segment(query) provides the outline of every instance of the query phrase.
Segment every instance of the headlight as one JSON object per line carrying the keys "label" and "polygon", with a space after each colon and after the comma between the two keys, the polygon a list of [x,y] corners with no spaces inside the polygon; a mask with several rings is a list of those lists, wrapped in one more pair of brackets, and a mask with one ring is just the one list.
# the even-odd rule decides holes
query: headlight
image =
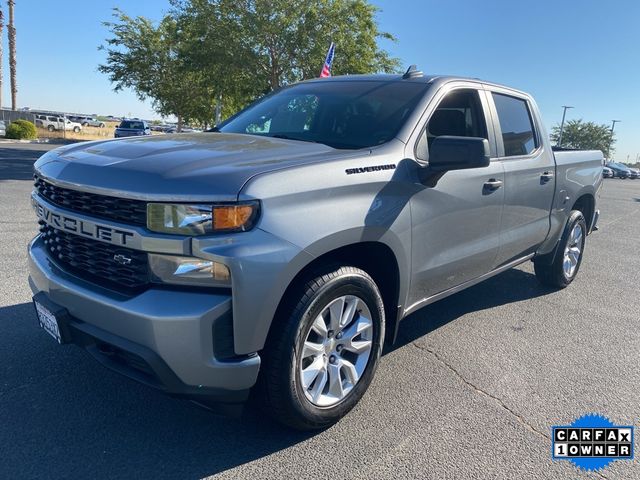
{"label": "headlight", "polygon": [[149,254],[149,263],[152,274],[152,278],[155,282],[164,283],[201,286],[226,287],[230,286],[230,272],[227,266],[218,262],[192,257],[188,257],[169,255],[153,254]]}
{"label": "headlight", "polygon": [[206,205],[200,204],[178,204],[148,203],[147,208],[147,228],[153,231],[163,233],[191,235],[202,235],[214,233],[230,233],[250,230],[256,222],[259,212],[259,205],[257,201],[239,203]]}

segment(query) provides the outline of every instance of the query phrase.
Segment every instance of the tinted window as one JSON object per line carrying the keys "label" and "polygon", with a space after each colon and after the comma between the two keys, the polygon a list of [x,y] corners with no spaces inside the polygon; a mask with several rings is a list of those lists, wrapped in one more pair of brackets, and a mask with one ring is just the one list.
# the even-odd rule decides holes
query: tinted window
{"label": "tinted window", "polygon": [[144,129],[144,126],[142,122],[136,121],[122,121],[119,126],[119,128],[134,129]]}
{"label": "tinted window", "polygon": [[456,90],[446,95],[440,102],[430,118],[417,146],[417,154],[419,159],[428,161],[428,154],[427,149],[431,147],[433,140],[439,136],[451,136],[478,137],[488,139],[485,119],[477,90]]}
{"label": "tinted window", "polygon": [[423,83],[396,81],[364,81],[326,81],[298,84],[280,91],[251,106],[219,127],[221,132],[244,133],[322,143],[338,148],[363,148],[381,144],[393,139],[429,86]]}
{"label": "tinted window", "polygon": [[516,98],[504,95],[493,93],[492,95],[495,103],[501,129],[505,152],[505,156],[511,156],[528,155],[538,146],[528,106],[526,101]]}

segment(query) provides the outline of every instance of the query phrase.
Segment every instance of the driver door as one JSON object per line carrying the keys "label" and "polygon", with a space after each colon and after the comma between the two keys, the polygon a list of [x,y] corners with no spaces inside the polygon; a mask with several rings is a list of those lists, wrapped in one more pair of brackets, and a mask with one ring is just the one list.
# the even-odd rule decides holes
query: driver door
{"label": "driver door", "polygon": [[[436,108],[432,111],[419,139],[416,154],[424,150],[425,142],[427,149],[435,137],[445,135],[476,137],[486,138],[490,143],[492,161],[488,167],[447,171],[433,187],[418,185],[418,191],[411,197],[412,229],[412,279],[408,305],[416,307],[425,299],[478,277],[492,270],[495,264],[499,245],[501,218],[504,200],[504,175],[502,162],[493,160],[495,153],[495,141],[492,124],[489,118],[485,93],[480,86],[473,84],[474,88],[452,88],[436,99]],[[429,158],[417,158],[424,161]]]}

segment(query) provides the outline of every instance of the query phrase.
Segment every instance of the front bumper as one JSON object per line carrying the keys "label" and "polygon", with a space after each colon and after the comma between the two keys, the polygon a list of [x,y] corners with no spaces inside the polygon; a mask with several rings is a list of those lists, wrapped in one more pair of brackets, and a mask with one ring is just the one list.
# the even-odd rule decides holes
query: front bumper
{"label": "front bumper", "polygon": [[[69,313],[67,321],[72,342],[83,347],[104,365],[141,382],[173,395],[206,398],[216,401],[234,403],[244,401],[256,381],[260,365],[260,358],[257,354],[240,356],[227,355],[229,351],[233,352],[233,335],[231,311],[231,294],[157,288],[151,288],[136,296],[128,297],[99,287],[73,276],[57,267],[46,254],[40,239],[36,237],[29,247],[30,285],[35,295],[42,293],[49,301],[64,308]],[[221,358],[220,351],[227,353]]]}

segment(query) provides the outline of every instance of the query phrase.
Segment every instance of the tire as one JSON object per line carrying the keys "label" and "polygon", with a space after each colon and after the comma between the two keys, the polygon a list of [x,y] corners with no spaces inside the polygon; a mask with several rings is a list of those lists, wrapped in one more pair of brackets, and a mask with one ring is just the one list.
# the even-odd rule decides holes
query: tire
{"label": "tire", "polygon": [[76,127],[73,128],[73,132],[75,133],[79,133],[80,132],[80,128],[76,126]]}
{"label": "tire", "polygon": [[568,219],[558,247],[552,253],[534,258],[534,268],[537,279],[543,284],[557,288],[565,288],[574,280],[578,273],[581,263],[583,255],[587,232],[587,227],[585,219],[581,211],[573,210]]}
{"label": "tire", "polygon": [[105,128],[106,125],[104,123],[100,123],[99,126],[99,128]]}
{"label": "tire", "polygon": [[[262,356],[263,360],[260,383],[267,411],[279,422],[299,430],[312,430],[326,428],[339,420],[351,410],[365,393],[376,371],[384,341],[385,317],[382,297],[374,281],[366,272],[350,265],[326,269],[287,296],[281,317],[276,318]],[[346,320],[342,327],[338,326],[339,311]]]}
{"label": "tire", "polygon": [[49,132],[53,132],[55,129],[56,128],[52,125],[48,125],[47,129]]}

